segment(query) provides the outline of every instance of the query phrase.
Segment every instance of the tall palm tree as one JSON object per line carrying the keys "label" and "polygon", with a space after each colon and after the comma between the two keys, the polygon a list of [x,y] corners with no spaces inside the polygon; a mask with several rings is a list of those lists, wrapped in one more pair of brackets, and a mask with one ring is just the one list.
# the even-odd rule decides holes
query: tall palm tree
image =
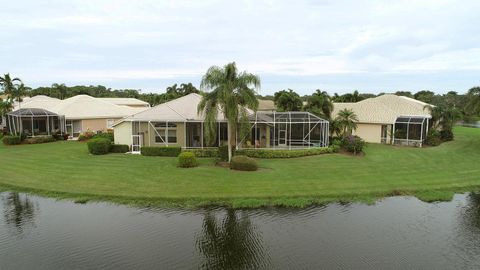
{"label": "tall palm tree", "polygon": [[21,80],[18,78],[14,78],[12,79],[9,73],[8,73],[1,77],[0,75],[0,84],[5,95],[12,97],[13,93],[14,93],[16,84],[21,83]]}
{"label": "tall palm tree", "polygon": [[337,121],[339,126],[342,131],[344,136],[347,135],[351,135],[353,131],[357,128],[357,122],[359,121],[357,116],[353,111],[353,110],[345,108],[345,109],[339,111],[337,116],[335,120]]}
{"label": "tall palm tree", "polygon": [[451,131],[455,122],[461,117],[461,112],[457,108],[443,105],[432,106],[430,105],[425,105],[425,109],[430,110],[432,118],[434,129],[439,127],[443,130]]}
{"label": "tall palm tree", "polygon": [[316,115],[325,119],[330,120],[331,118],[331,114],[333,110],[333,104],[330,97],[327,92],[323,91],[317,89],[307,100],[307,104],[305,105],[304,110],[312,113]]}
{"label": "tall palm tree", "polygon": [[230,162],[232,155],[232,149],[236,144],[236,135],[239,127],[243,134],[245,125],[248,121],[247,108],[257,111],[258,105],[258,101],[256,97],[256,92],[260,87],[260,78],[256,75],[245,72],[238,72],[235,62],[231,62],[223,67],[214,66],[210,67],[202,79],[200,88],[206,92],[197,108],[199,113],[205,113],[205,136],[209,142],[215,141],[218,109],[222,109],[221,110],[228,123],[228,156]]}
{"label": "tall palm tree", "polygon": [[26,96],[32,88],[25,86],[23,82],[22,82],[19,84],[15,85],[15,86],[11,95],[11,96],[14,101],[18,102],[19,105],[19,107],[22,101],[22,97]]}

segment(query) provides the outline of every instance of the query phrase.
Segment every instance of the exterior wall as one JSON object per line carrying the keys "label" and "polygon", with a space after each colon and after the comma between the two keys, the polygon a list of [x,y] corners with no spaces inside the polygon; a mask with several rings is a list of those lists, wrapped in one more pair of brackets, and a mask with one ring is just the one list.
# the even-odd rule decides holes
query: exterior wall
{"label": "exterior wall", "polygon": [[[142,123],[141,129],[144,133],[144,139],[145,137],[144,145],[147,146],[153,146],[151,147],[160,146],[166,146],[167,144],[162,142],[163,143],[159,143],[155,142],[156,133],[155,130],[152,126],[147,123]],[[184,123],[174,123],[177,125],[176,130],[177,143],[168,143],[168,147],[169,146],[177,146],[184,147],[186,146],[185,142],[185,138],[184,129],[185,127]],[[173,130],[173,128],[169,128],[169,130]]]}
{"label": "exterior wall", "polygon": [[114,143],[117,144],[125,144],[130,146],[132,143],[132,123],[130,122],[124,122],[114,127]]}
{"label": "exterior wall", "polygon": [[372,143],[381,143],[382,131],[382,124],[376,124],[358,123],[357,125],[357,129],[352,133],[360,137],[367,142]]}
{"label": "exterior wall", "polygon": [[119,120],[119,118],[110,118],[106,119],[85,119],[81,120],[82,122],[82,132],[84,132],[88,130],[93,131],[107,131],[107,120]]}

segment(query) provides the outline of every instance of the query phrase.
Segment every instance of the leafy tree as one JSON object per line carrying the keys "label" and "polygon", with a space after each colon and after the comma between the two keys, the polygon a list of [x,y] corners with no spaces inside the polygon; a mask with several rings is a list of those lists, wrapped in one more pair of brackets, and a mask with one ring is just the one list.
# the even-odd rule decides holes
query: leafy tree
{"label": "leafy tree", "polygon": [[480,87],[473,87],[468,91],[467,96],[467,100],[468,100],[465,107],[467,113],[474,115],[480,115]]}
{"label": "leafy tree", "polygon": [[412,98],[414,98],[414,95],[409,91],[398,91],[393,94],[400,96],[404,96]]}
{"label": "leafy tree", "polygon": [[333,104],[327,92],[323,91],[317,89],[316,92],[307,98],[307,102],[305,106],[304,105],[304,110],[312,113],[316,115],[325,119],[331,119],[331,114],[333,110]]}
{"label": "leafy tree", "polygon": [[357,127],[357,122],[359,121],[357,116],[353,111],[353,110],[345,108],[339,111],[337,116],[335,120],[336,120],[339,127],[342,132],[343,137],[344,136],[348,135],[352,135],[353,129],[354,131]]}
{"label": "leafy tree", "polygon": [[230,162],[232,155],[232,147],[236,147],[236,135],[239,128],[241,137],[246,136],[249,132],[247,108],[257,111],[258,105],[258,101],[256,97],[256,90],[260,88],[260,78],[256,75],[245,72],[239,72],[234,61],[222,67],[214,66],[210,67],[202,79],[200,88],[206,92],[197,108],[199,113],[203,112],[205,116],[205,135],[210,145],[216,138],[216,130],[218,107],[222,110],[224,116],[228,122],[228,158]]}
{"label": "leafy tree", "polygon": [[432,116],[433,126],[435,128],[440,128],[446,131],[452,131],[455,122],[460,119],[461,115],[460,111],[454,107],[442,105],[433,106],[426,105],[425,108],[430,110]]}
{"label": "leafy tree", "polygon": [[291,89],[287,89],[289,90],[282,90],[274,94],[274,102],[276,106],[277,109],[281,111],[300,111],[302,108],[303,104],[302,100],[298,94]]}
{"label": "leafy tree", "polygon": [[188,95],[194,93],[200,93],[200,91],[191,83],[186,83],[188,84],[183,83],[179,85],[181,86],[180,87],[178,91],[178,94],[182,96]]}
{"label": "leafy tree", "polygon": [[58,98],[62,100],[66,98],[67,92],[68,89],[67,89],[66,85],[62,83],[63,84],[54,83],[53,85],[52,83],[52,88],[56,90]]}
{"label": "leafy tree", "polygon": [[15,86],[19,83],[21,83],[21,80],[18,78],[14,78],[12,79],[9,73],[8,73],[1,77],[0,75],[0,84],[4,93],[5,94],[9,97],[12,97],[14,94],[15,90]]}
{"label": "leafy tree", "polygon": [[353,93],[349,93],[342,95],[341,96],[336,93],[334,94],[333,101],[336,102],[344,103],[349,102],[358,102],[363,100],[367,97],[364,97],[364,95],[368,95],[368,97],[375,96],[376,95],[367,94],[363,94],[361,95],[356,89]]}
{"label": "leafy tree", "polygon": [[434,92],[426,90],[422,90],[414,94],[414,98],[417,100],[427,103],[432,104],[434,100],[435,94]]}

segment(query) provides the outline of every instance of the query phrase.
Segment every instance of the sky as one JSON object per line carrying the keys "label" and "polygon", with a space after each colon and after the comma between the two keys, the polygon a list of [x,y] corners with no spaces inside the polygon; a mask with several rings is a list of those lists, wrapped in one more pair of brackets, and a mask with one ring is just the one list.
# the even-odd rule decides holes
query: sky
{"label": "sky", "polygon": [[282,1],[267,0],[223,1],[210,0],[194,1],[172,1],[116,0],[12,1],[0,0],[0,73],[7,73],[20,78],[31,87],[46,86],[56,83],[91,85],[101,84],[116,89],[140,89],[144,92],[164,92],[166,87],[173,84],[191,82],[198,87],[202,76],[211,65],[221,66],[235,60],[238,68],[260,76],[262,85],[260,94],[267,95],[283,89],[291,88],[301,94],[307,94],[319,89],[332,93],[344,93],[356,90],[370,93],[431,90],[441,94],[452,90],[462,93],[480,84],[480,0],[451,1],[447,0],[406,1],[310,0]]}

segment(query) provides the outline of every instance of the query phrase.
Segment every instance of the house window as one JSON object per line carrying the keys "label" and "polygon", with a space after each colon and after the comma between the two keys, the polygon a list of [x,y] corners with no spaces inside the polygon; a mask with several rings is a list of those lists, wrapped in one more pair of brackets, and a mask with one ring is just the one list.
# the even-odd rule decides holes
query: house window
{"label": "house window", "polygon": [[177,143],[177,125],[174,123],[159,122],[154,124],[156,132],[155,135],[155,143]]}
{"label": "house window", "polygon": [[114,120],[112,119],[107,119],[107,129],[112,129],[113,128]]}

